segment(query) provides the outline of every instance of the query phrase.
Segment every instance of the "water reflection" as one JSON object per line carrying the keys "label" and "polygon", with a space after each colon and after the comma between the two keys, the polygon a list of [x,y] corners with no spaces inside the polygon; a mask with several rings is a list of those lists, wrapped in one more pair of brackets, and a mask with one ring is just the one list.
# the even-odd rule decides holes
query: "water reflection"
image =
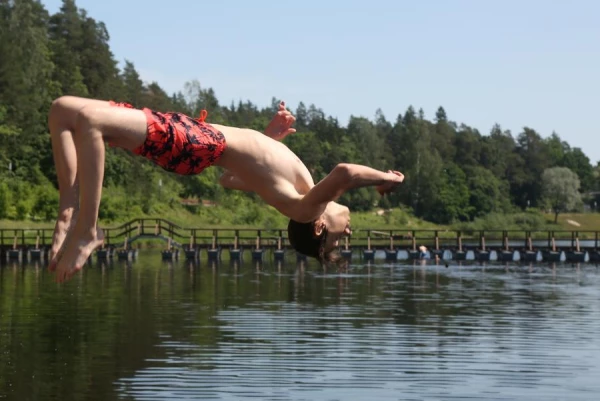
{"label": "water reflection", "polygon": [[600,328],[600,276],[595,265],[548,265],[470,264],[443,266],[435,263],[355,265],[339,270],[325,270],[314,265],[262,263],[228,264],[161,262],[159,255],[145,254],[136,263],[116,262],[90,265],[68,285],[56,285],[43,266],[10,264],[0,268],[0,399],[26,400],[31,399],[256,399],[273,400],[482,399],[486,400],[547,399],[592,400],[600,389],[600,341],[597,335]]}

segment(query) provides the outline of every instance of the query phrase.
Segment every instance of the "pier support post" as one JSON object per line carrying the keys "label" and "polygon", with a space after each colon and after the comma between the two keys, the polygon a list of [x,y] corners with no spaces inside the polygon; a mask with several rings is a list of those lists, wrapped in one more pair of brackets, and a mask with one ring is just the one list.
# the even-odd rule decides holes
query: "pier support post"
{"label": "pier support post", "polygon": [[548,246],[549,250],[544,251],[543,254],[544,261],[553,262],[560,262],[561,256],[561,252],[557,251],[554,231],[548,232]]}
{"label": "pier support post", "polygon": [[17,239],[15,235],[14,243],[12,249],[9,249],[7,253],[7,257],[8,261],[16,261],[21,262],[23,258],[23,251],[22,249],[17,247],[16,245],[17,243]]}
{"label": "pier support post", "polygon": [[420,253],[421,253],[417,248],[417,242],[416,233],[413,229],[413,231],[411,231],[411,248],[408,252],[409,256],[409,259],[414,260],[420,259],[421,257]]}
{"label": "pier support post", "polygon": [[125,261],[132,261],[136,259],[137,259],[138,251],[137,249],[133,249],[129,248],[131,249],[124,249],[118,250],[117,254],[118,260]]}
{"label": "pier support post", "polygon": [[480,248],[477,253],[477,259],[480,261],[489,261],[491,256],[490,252],[486,249],[485,233],[481,230],[479,237],[480,235]]}
{"label": "pier support post", "polygon": [[572,232],[572,246],[573,250],[567,252],[566,257],[567,261],[574,263],[583,263],[586,261],[587,253],[581,251],[579,237],[579,232]]}
{"label": "pier support post", "polygon": [[389,241],[390,245],[390,248],[385,250],[386,256],[386,261],[397,261],[398,255],[397,256],[398,251],[394,247],[394,242],[393,231],[390,231]]}
{"label": "pier support post", "polygon": [[509,245],[508,232],[503,230],[502,235],[502,247],[498,253],[498,260],[502,262],[510,262],[514,261],[514,252],[510,250]]}
{"label": "pier support post", "polygon": [[341,256],[344,258],[348,260],[351,260],[352,258],[352,250],[351,250],[349,245],[349,241],[348,237],[345,237],[345,243],[344,248],[341,252]]}
{"label": "pier support post", "polygon": [[262,231],[258,230],[256,239],[255,248],[252,252],[252,260],[256,262],[262,262],[263,260],[264,249],[261,248],[261,232]]}
{"label": "pier support post", "polygon": [[200,259],[199,256],[200,253],[198,248],[194,246],[185,250],[186,260],[191,261],[197,261]]}
{"label": "pier support post", "polygon": [[18,243],[17,230],[15,230],[15,235],[14,235],[12,248],[7,251],[7,257],[8,261],[22,261],[22,258],[23,254],[22,249],[18,247]]}
{"label": "pier support post", "polygon": [[440,249],[440,245],[439,232],[436,230],[434,234],[434,249],[430,251],[432,259],[437,260],[435,261],[443,259],[443,256],[444,252]]}
{"label": "pier support post", "polygon": [[124,240],[123,249],[118,250],[117,252],[117,256],[118,260],[127,261],[131,261],[136,259],[137,258],[138,250],[136,249],[131,248],[129,243],[129,239],[127,236]]}
{"label": "pier support post", "polygon": [[538,252],[534,250],[533,246],[532,235],[530,231],[526,231],[526,238],[525,251],[522,258],[525,262],[537,262]]}
{"label": "pier support post", "polygon": [[169,261],[178,260],[179,256],[179,250],[177,249],[167,249],[162,251],[162,260],[165,261]]}
{"label": "pier support post", "polygon": [[457,249],[454,253],[454,260],[463,261],[461,260],[466,260],[466,253],[463,249],[462,242],[462,233],[461,231],[457,231]]}
{"label": "pier support post", "polygon": [[196,245],[195,230],[192,230],[192,232],[190,236],[190,239],[189,246],[185,251],[186,260],[191,261],[198,261],[199,259],[199,253],[200,255],[199,249]]}
{"label": "pier support post", "polygon": [[230,261],[233,262],[235,261],[238,262],[242,260],[242,250],[239,246],[239,232],[237,229],[235,232],[234,240],[234,244],[232,250],[231,248],[229,253],[230,257]]}
{"label": "pier support post", "polygon": [[40,240],[39,231],[38,229],[38,234],[36,237],[36,241],[35,246],[34,248],[29,250],[29,256],[30,260],[35,261],[41,261],[42,257],[42,251],[39,246],[40,244]]}
{"label": "pier support post", "polygon": [[375,257],[375,251],[371,249],[371,230],[367,231],[367,249],[363,250],[363,260],[366,261],[374,261]]}
{"label": "pier support post", "polygon": [[167,242],[167,247],[166,249],[162,251],[162,260],[165,261],[169,261],[178,260],[179,255],[179,251],[178,249],[174,249],[171,242],[170,236]]}
{"label": "pier support post", "polygon": [[283,240],[281,231],[279,231],[279,235],[277,241],[277,248],[274,252],[274,260],[277,262],[283,262],[285,258],[285,252],[282,248]]}
{"label": "pier support post", "polygon": [[207,257],[209,262],[215,262],[219,260],[220,260],[220,250],[217,246],[217,234],[218,236],[217,230],[213,230],[213,232],[211,248],[207,250]]}
{"label": "pier support post", "polygon": [[[96,250],[96,257],[97,261],[107,261],[113,257],[112,249],[108,247],[103,247]],[[91,263],[92,259],[93,258],[89,258],[87,261]]]}

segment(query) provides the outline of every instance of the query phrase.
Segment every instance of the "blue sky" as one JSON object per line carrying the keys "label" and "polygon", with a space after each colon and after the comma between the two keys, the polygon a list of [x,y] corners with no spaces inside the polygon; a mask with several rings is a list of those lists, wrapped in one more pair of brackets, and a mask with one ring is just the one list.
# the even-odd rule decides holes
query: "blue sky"
{"label": "blue sky", "polygon": [[[92,17],[105,23],[111,36],[110,44],[115,57],[121,62],[125,59],[132,61],[144,80],[157,82],[170,93],[180,90],[186,81],[198,79],[203,87],[213,87],[221,103],[229,104],[233,100],[250,100],[260,106],[270,104],[272,97],[286,100],[293,110],[301,100],[308,105],[313,103],[346,124],[350,115],[372,118],[379,107],[391,122],[410,105],[423,109],[427,118],[432,119],[438,106],[443,106],[451,120],[472,126],[487,135],[495,122],[517,135],[525,125],[535,129],[545,138],[555,131],[573,147],[581,147],[594,164],[600,160],[599,126],[593,120],[600,110],[600,1],[588,0],[507,0],[494,2],[482,0],[394,0],[346,1],[183,0],[162,1],[148,0],[77,0],[78,6],[87,10]],[[42,0],[48,10],[53,13],[60,8],[61,0]]]}

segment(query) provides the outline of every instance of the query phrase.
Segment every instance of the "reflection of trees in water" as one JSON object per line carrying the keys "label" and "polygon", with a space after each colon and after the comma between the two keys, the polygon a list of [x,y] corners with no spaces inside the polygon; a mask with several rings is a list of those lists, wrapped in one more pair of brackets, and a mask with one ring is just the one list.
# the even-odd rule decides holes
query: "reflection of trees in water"
{"label": "reflection of trees in water", "polygon": [[[113,383],[119,378],[128,377],[146,366],[149,359],[163,359],[176,356],[177,347],[162,347],[161,344],[175,342],[192,344],[199,349],[217,349],[221,344],[254,341],[236,334],[230,318],[248,315],[256,317],[256,331],[261,332],[261,316],[271,318],[299,310],[307,327],[294,329],[306,338],[325,338],[336,335],[336,328],[349,326],[358,330],[380,325],[389,326],[390,335],[401,334],[407,343],[419,345],[425,332],[438,343],[438,351],[444,348],[445,336],[455,343],[487,329],[499,333],[519,330],[526,334],[540,329],[548,318],[558,319],[570,317],[573,309],[581,306],[564,283],[574,282],[574,273],[556,277],[551,268],[536,268],[545,276],[537,278],[527,266],[514,267],[424,266],[419,264],[395,268],[380,265],[354,266],[342,271],[325,270],[315,265],[277,265],[273,263],[234,265],[224,262],[214,266],[203,262],[196,266],[184,262],[162,263],[142,259],[130,265],[120,262],[88,266],[67,285],[57,286],[50,275],[40,265],[8,265],[0,268],[0,395],[9,394],[16,399],[40,398],[77,399],[86,394],[99,399],[115,399]],[[211,363],[202,366],[210,370]]]}

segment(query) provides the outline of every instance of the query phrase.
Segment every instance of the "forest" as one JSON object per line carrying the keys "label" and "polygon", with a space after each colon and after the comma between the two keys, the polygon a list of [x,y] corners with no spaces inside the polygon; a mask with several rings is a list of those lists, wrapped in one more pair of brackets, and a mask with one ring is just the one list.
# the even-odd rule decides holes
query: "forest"
{"label": "forest", "polygon": [[[544,137],[532,127],[523,127],[519,133],[506,130],[498,123],[484,133],[464,123],[453,122],[441,104],[430,119],[419,106],[411,106],[394,116],[386,116],[377,109],[370,118],[352,116],[348,121],[338,121],[314,104],[300,103],[294,111],[297,132],[284,141],[307,165],[316,182],[325,176],[338,162],[349,162],[363,164],[383,170],[392,169],[402,171],[407,178],[400,190],[382,199],[373,188],[364,188],[345,194],[340,201],[356,211],[397,208],[408,210],[417,217],[437,224],[468,222],[485,216],[521,213],[526,210],[579,211],[597,201],[591,194],[600,189],[598,170],[580,148],[572,147],[556,133]],[[56,217],[58,202],[57,182],[46,118],[52,101],[63,94],[127,102],[137,106],[197,115],[202,108],[209,111],[209,122],[263,130],[274,114],[280,99],[272,98],[271,104],[261,107],[249,100],[221,105],[215,91],[199,77],[193,77],[176,93],[167,93],[158,82],[143,82],[132,61],[116,59],[109,46],[110,36],[105,25],[91,16],[73,0],[65,0],[57,14],[50,14],[38,0],[0,0],[0,220],[50,221]],[[280,218],[252,193],[225,190],[218,185],[219,168],[211,168],[197,176],[183,177],[167,173],[145,160],[118,149],[108,148],[100,219],[116,221],[145,216],[167,216],[182,209],[203,215],[214,223],[220,217],[205,204],[217,204],[223,211],[235,212],[235,224],[273,225]]]}

